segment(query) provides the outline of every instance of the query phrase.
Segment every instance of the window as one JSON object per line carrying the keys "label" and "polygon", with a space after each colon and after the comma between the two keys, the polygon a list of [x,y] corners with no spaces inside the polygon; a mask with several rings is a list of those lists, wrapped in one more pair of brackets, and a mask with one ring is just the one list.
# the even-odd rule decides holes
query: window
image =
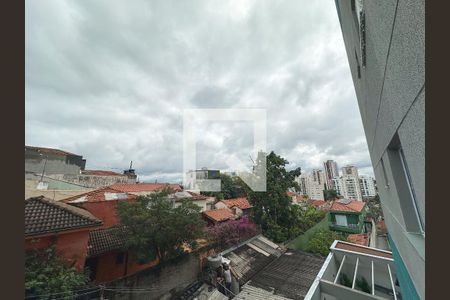
{"label": "window", "polygon": [[383,176],[385,183],[385,188],[388,189],[389,187],[389,181],[387,175],[385,166],[383,158],[381,158],[381,164],[383,175]]}
{"label": "window", "polygon": [[116,264],[123,264],[124,260],[125,253],[123,252],[119,253],[118,253],[116,257]]}
{"label": "window", "polygon": [[416,215],[417,218],[419,222],[421,232],[424,232],[424,223],[422,219],[418,210],[417,204],[417,200],[415,192],[413,187],[412,182],[411,176],[407,165],[404,153],[402,148],[400,147],[398,150],[400,159],[403,167],[403,170],[406,176],[406,180],[408,185],[408,187]]}
{"label": "window", "polygon": [[366,41],[365,34],[366,28],[365,30],[366,25],[365,18],[365,11],[363,7],[363,1],[361,0],[352,0],[351,3],[351,8],[355,25],[355,27],[360,44],[361,56],[361,64],[363,68],[366,66]]}
{"label": "window", "polygon": [[387,153],[391,167],[392,177],[394,182],[405,224],[406,230],[411,233],[424,234],[424,224],[422,219],[418,210],[416,194],[415,194],[410,172],[405,157],[398,134],[396,132],[388,148]]}
{"label": "window", "polygon": [[[356,50],[355,51],[355,56],[357,67],[357,76],[359,80],[361,77],[361,70],[360,66],[359,61]],[[347,169],[347,174],[351,173],[348,170]]]}

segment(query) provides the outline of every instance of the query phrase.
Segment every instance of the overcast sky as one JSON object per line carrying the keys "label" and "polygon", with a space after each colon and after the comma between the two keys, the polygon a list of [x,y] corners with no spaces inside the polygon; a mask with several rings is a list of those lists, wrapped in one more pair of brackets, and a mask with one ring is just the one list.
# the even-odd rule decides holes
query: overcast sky
{"label": "overcast sky", "polygon": [[[354,163],[364,175],[373,173],[336,10],[334,0],[274,1],[210,1],[155,1],[42,0],[26,2],[26,145],[55,147],[82,155],[87,159],[87,168],[120,171],[126,168],[132,160],[141,181],[180,181],[183,164],[183,109],[192,108],[262,108],[267,110],[267,148],[288,159],[290,168],[299,167],[306,171],[321,167],[324,160],[335,159],[339,167]],[[253,145],[252,124],[248,122],[217,122],[200,122],[198,143],[197,166],[226,169],[225,159],[233,154],[249,163]]]}

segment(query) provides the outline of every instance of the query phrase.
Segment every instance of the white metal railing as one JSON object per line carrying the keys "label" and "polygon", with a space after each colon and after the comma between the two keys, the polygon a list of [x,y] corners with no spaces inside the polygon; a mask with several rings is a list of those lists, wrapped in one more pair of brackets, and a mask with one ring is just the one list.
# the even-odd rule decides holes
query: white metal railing
{"label": "white metal railing", "polygon": [[338,279],[343,266],[346,258],[346,255],[344,255],[342,259],[341,263],[335,278],[334,283],[336,284]]}

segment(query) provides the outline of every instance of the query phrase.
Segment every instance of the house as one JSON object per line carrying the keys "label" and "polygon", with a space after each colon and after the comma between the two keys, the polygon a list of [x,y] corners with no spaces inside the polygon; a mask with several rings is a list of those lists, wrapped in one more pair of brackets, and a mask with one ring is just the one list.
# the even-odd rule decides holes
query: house
{"label": "house", "polygon": [[215,208],[220,209],[227,208],[232,209],[234,214],[239,217],[244,215],[248,215],[250,211],[253,206],[251,205],[246,197],[241,197],[239,198],[230,199],[222,200],[220,201],[215,204]]}
{"label": "house", "polygon": [[111,281],[140,271],[149,268],[158,264],[160,260],[156,259],[142,264],[133,259],[130,254],[126,249],[126,240],[127,238],[121,228],[109,227],[111,228],[101,228],[96,230],[92,230],[89,234],[87,257],[86,258],[86,267],[89,268],[91,279],[98,283],[102,283]]}
{"label": "house", "polygon": [[103,228],[107,228],[119,223],[116,209],[118,201],[125,201],[132,202],[136,200],[136,196],[110,187],[103,188],[61,200],[65,203],[80,207],[85,209],[103,222]]}
{"label": "house", "polygon": [[29,146],[25,146],[25,174],[29,173],[30,174],[34,173],[51,175],[52,174],[79,174],[81,170],[84,170],[86,161],[82,156],[59,149],[41,147]]}
{"label": "house", "polygon": [[87,248],[90,231],[94,229],[99,228],[103,222],[94,216],[86,210],[40,196],[25,200],[25,213],[24,217],[25,225],[25,250],[40,249],[45,249],[54,244],[63,257],[72,262],[78,270],[82,270],[85,264],[85,260],[87,253]]}
{"label": "house", "polygon": [[175,208],[176,207],[180,206],[182,201],[185,199],[187,199],[198,206],[201,207],[201,212],[211,209],[215,201],[215,197],[210,197],[189,191],[177,191],[169,195],[169,200],[170,198],[173,202]]}
{"label": "house", "polygon": [[361,201],[344,199],[340,199],[333,202],[331,206],[329,211],[330,229],[332,230],[345,232],[350,233],[363,233],[364,229],[364,223],[366,211],[365,203]]}
{"label": "house", "polygon": [[114,184],[109,187],[111,188],[123,192],[139,196],[140,195],[147,195],[167,188],[171,189],[175,191],[181,191],[183,190],[181,186],[177,184],[163,183],[137,183],[133,184]]}
{"label": "house", "polygon": [[207,221],[208,226],[213,226],[220,223],[235,219],[236,217],[232,210],[228,208],[222,208],[218,209],[210,210],[202,212],[202,215],[206,222]]}
{"label": "house", "polygon": [[119,225],[120,221],[117,215],[117,203],[123,201],[132,202],[136,201],[137,196],[108,187],[107,187],[73,197],[62,200],[65,203],[83,208],[99,219],[103,220],[103,227],[89,233],[87,248],[88,250],[85,266],[89,268],[91,272],[91,279],[98,283],[108,282],[134,273],[158,264],[157,259],[141,264],[130,257],[129,253],[125,248],[127,237],[121,233],[120,227],[114,227],[112,226]]}

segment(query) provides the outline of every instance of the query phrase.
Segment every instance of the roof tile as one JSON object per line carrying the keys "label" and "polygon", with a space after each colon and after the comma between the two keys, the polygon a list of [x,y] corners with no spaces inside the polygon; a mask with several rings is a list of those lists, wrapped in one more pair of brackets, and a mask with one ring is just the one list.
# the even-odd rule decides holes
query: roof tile
{"label": "roof tile", "polygon": [[99,202],[113,200],[131,200],[136,199],[136,195],[129,194],[124,192],[120,190],[114,189],[110,187],[102,188],[82,194],[74,196],[60,200],[66,203],[72,203],[95,202]]}
{"label": "roof tile", "polygon": [[241,198],[236,198],[232,199],[220,200],[229,208],[231,208],[235,206],[239,207],[241,209],[246,209],[254,207],[251,205],[246,197],[239,197]]}
{"label": "roof tile", "polygon": [[234,218],[234,215],[232,211],[228,208],[221,208],[223,209],[219,209],[204,211],[203,214],[210,219],[211,219],[214,221],[219,222],[229,220]]}
{"label": "roof tile", "polygon": [[109,187],[111,188],[122,191],[123,192],[150,192],[162,190],[167,187],[172,189],[176,191],[180,191],[182,190],[181,186],[177,184],[161,183],[138,183],[134,184],[114,184]]}
{"label": "roof tile", "polygon": [[44,196],[25,199],[25,236],[33,236],[70,230],[100,226],[102,222],[87,211],[81,208],[76,207],[60,202],[45,198]]}
{"label": "roof tile", "polygon": [[361,212],[365,206],[365,202],[355,200],[351,200],[348,204],[338,201],[334,201],[330,209],[331,211],[346,212]]}

